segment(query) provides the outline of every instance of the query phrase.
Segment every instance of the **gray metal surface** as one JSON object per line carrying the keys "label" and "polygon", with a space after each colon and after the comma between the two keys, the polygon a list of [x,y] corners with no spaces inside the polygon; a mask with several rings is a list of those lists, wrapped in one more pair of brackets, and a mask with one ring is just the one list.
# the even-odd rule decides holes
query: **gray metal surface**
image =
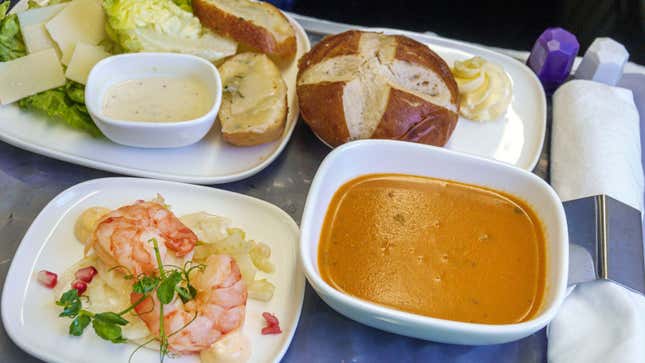
{"label": "gray metal surface", "polygon": [[[332,310],[320,300],[311,287],[307,286],[301,319],[292,344],[285,358],[284,362],[404,362],[408,361],[501,362],[546,362],[546,338],[544,330],[517,342],[501,345],[479,347],[457,346],[422,341],[382,332],[362,325],[345,318]],[[112,174],[62,162],[24,151],[4,143],[0,143],[0,283],[4,283],[8,268],[17,247],[29,226],[41,209],[56,195],[67,188],[80,182],[96,178],[115,176]],[[321,161],[329,151],[310,131],[301,121],[297,126],[291,140],[285,150],[268,168],[251,178],[235,183],[220,185],[216,187],[260,198],[279,206],[299,222],[310,183]],[[16,346],[5,333],[4,327],[0,327],[0,362],[38,362]],[[534,172],[543,178],[548,178],[548,155],[550,135],[548,131],[540,162]],[[312,36],[312,44],[320,38]]]}
{"label": "gray metal surface", "polygon": [[[643,256],[642,224],[640,211],[616,200],[608,196],[595,196],[564,202],[564,206],[569,228],[569,238],[571,245],[576,245],[584,249],[593,265],[597,268],[592,278],[608,278],[641,293],[645,293],[645,264]],[[575,261],[570,255],[570,263],[576,274],[584,271],[583,261]],[[569,283],[579,282],[578,277],[569,276]]]}

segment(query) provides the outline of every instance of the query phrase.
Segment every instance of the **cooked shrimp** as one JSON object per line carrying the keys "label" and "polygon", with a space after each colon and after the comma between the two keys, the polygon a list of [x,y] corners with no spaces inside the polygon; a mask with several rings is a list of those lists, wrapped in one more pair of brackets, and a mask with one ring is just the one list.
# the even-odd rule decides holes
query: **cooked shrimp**
{"label": "cooked shrimp", "polygon": [[[210,255],[206,262],[204,271],[194,271],[191,275],[191,281],[197,292],[196,298],[184,304],[180,298],[176,296],[170,304],[164,305],[164,330],[168,340],[168,349],[176,353],[186,353],[199,352],[206,349],[223,336],[241,326],[244,320],[247,297],[247,291],[236,262],[229,255]],[[159,339],[160,323],[159,301],[154,293],[134,308],[151,332]],[[131,293],[131,302],[134,303],[141,298],[141,294]]]}
{"label": "cooked shrimp", "polygon": [[167,264],[167,257],[171,257],[167,250],[173,251],[175,257],[183,257],[192,252],[197,241],[197,236],[187,227],[168,209],[156,202],[137,201],[136,203],[116,209],[103,216],[99,222],[92,236],[91,245],[101,260],[109,266],[122,265],[135,274],[154,272],[158,267],[153,246],[149,241],[154,238],[158,241],[159,251],[163,262]]}

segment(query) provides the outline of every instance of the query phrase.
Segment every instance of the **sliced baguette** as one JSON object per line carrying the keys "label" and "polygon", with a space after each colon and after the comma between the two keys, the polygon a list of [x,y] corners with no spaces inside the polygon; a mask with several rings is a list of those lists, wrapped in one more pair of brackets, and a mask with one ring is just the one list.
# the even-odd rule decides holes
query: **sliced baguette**
{"label": "sliced baguette", "polygon": [[250,0],[192,0],[194,14],[199,18],[203,25],[218,33],[231,38],[247,48],[257,52],[264,53],[280,64],[284,64],[292,60],[297,50],[297,44],[294,30],[286,17],[279,9],[268,3]]}
{"label": "sliced baguette", "polygon": [[222,79],[223,91],[222,101],[218,117],[220,121],[224,140],[232,144],[240,146],[248,146],[257,145],[278,139],[283,133],[288,108],[287,103],[287,87],[277,66],[264,54],[247,52],[238,54],[228,59],[218,68]]}

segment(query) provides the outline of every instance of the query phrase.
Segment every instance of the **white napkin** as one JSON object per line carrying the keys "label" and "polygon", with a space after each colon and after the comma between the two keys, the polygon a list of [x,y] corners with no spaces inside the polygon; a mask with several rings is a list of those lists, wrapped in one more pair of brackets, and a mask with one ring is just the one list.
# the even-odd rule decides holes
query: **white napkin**
{"label": "white napkin", "polygon": [[[618,86],[630,89],[632,92],[636,106],[640,115],[640,120],[641,130],[645,130],[645,72],[643,73],[625,73]],[[645,144],[645,131],[641,133],[641,146]],[[641,154],[641,164],[645,166],[645,154]]]}
{"label": "white napkin", "polygon": [[604,194],[643,211],[643,191],[644,187],[639,125],[639,116],[630,90],[584,80],[575,80],[566,83],[557,90],[553,97],[553,114],[551,160],[551,184],[563,201]]}
{"label": "white napkin", "polygon": [[611,281],[605,280],[598,280],[577,285],[566,299],[558,313],[548,327],[548,363],[603,363],[607,362],[618,363],[641,363],[645,361],[645,297]]}

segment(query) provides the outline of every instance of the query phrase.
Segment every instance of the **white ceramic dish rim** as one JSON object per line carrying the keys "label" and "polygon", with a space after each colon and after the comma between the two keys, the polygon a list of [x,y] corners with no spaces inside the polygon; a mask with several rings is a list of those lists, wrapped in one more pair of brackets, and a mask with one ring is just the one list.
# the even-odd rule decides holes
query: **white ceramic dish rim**
{"label": "white ceramic dish rim", "polygon": [[116,63],[124,61],[130,58],[145,58],[158,59],[162,58],[175,59],[182,62],[189,62],[200,63],[207,67],[209,71],[209,76],[213,77],[217,86],[216,92],[212,95],[213,103],[210,109],[204,114],[192,119],[167,122],[148,122],[115,119],[105,115],[101,110],[96,110],[94,102],[86,102],[87,109],[94,117],[99,119],[104,123],[131,128],[137,128],[148,129],[152,128],[165,129],[174,129],[183,128],[202,123],[214,123],[221,104],[222,94],[222,86],[220,74],[216,68],[212,63],[194,55],[177,53],[149,52],[144,52],[140,53],[129,53],[114,55],[101,60],[92,69],[88,77],[86,89],[86,98],[97,98],[97,105],[102,104],[102,100],[98,99],[102,94],[96,93],[94,87],[89,87],[90,83],[95,81],[96,75],[102,67],[113,66],[112,63]]}
{"label": "white ceramic dish rim", "polygon": [[[281,215],[290,222],[291,226],[299,233],[300,229],[295,221],[285,211],[270,203],[260,199],[234,192],[210,187],[162,180],[127,177],[109,177],[89,180],[72,186],[62,191],[48,203],[42,209],[28,228],[15,253],[12,261],[22,260],[21,256],[28,253],[27,248],[31,246],[22,243],[34,233],[34,229],[45,212],[60,200],[65,198],[71,190],[84,186],[109,182],[139,182],[144,181],[148,183],[182,187],[196,190],[211,191],[215,189],[223,194],[235,196],[239,198],[250,200],[263,205]],[[17,273],[18,265],[12,262],[7,273],[0,304],[2,323],[8,335],[14,343],[34,357],[50,362],[62,362],[55,355],[41,352],[29,343],[30,339],[19,339],[20,334],[17,330],[17,324],[11,322],[8,315],[10,310],[9,296],[4,293],[11,282],[10,277]],[[303,278],[299,288],[300,294],[295,291],[297,302],[296,311],[294,317],[294,328],[290,330],[286,342],[280,350],[274,361],[276,363],[281,361],[290,346],[296,331],[301,315],[304,302],[305,287],[306,283]],[[299,262],[296,262],[297,273],[302,273],[302,267]],[[297,242],[294,248],[300,248]],[[29,266],[30,271],[33,266]]]}
{"label": "white ceramic dish rim", "polygon": [[[196,184],[220,184],[238,181],[252,176],[263,170],[275,160],[282,152],[291,138],[299,117],[294,117],[294,120],[287,120],[287,125],[278,145],[266,159],[252,167],[243,171],[222,175],[186,175],[140,169],[128,166],[124,166],[104,161],[97,161],[89,157],[78,155],[65,151],[59,151],[25,141],[19,137],[0,132],[0,140],[21,149],[51,158],[95,169],[137,177],[141,177]],[[297,33],[297,37],[301,38],[305,52],[311,48],[309,39],[301,25],[286,13],[285,15]],[[11,9],[10,13],[26,9],[27,0],[21,0]],[[299,106],[296,99],[292,107],[295,116],[299,116]]]}
{"label": "white ceramic dish rim", "polygon": [[[480,162],[494,164],[498,167],[516,169],[524,173],[538,183],[546,185],[549,192],[555,200],[560,199],[546,182],[534,174],[506,163],[473,155],[453,151],[438,147],[401,141],[381,140],[361,140],[347,143],[336,148],[328,154],[321,164],[312,182],[301,220],[301,241],[299,250],[301,262],[307,278],[309,282],[315,290],[320,291],[346,306],[352,306],[365,312],[401,322],[407,325],[412,325],[441,328],[459,332],[475,334],[520,334],[538,329],[544,326],[553,319],[566,294],[566,281],[558,290],[554,292],[553,303],[531,320],[513,324],[491,324],[469,323],[429,317],[397,310],[356,298],[335,289],[325,282],[317,272],[311,257],[311,248],[308,242],[303,241],[304,236],[309,235],[310,225],[313,215],[313,209],[311,201],[318,198],[317,192],[324,180],[321,176],[326,173],[334,159],[338,158],[347,150],[367,144],[405,143],[420,148],[427,148],[440,153],[474,159]],[[560,268],[566,278],[568,267],[568,246],[562,243],[559,251],[553,251],[563,256]],[[566,221],[563,209],[558,209],[558,218]],[[561,234],[567,236],[567,226],[559,226]]]}
{"label": "white ceramic dish rim", "polygon": [[[425,44],[431,44],[433,43],[447,47],[456,43],[463,49],[467,50],[472,53],[487,54],[493,54],[497,57],[504,59],[509,62],[514,63],[525,69],[526,73],[531,79],[537,89],[543,90],[541,82],[533,71],[525,64],[514,58],[502,53],[478,45],[457,40],[448,39],[427,34],[418,33],[402,30],[387,28],[371,28],[372,31],[382,31],[386,33],[395,33],[405,35],[410,37]],[[545,92],[543,91],[539,93],[540,95],[540,103],[539,105],[540,113],[544,116],[540,118],[540,125],[539,146],[536,151],[527,168],[521,168],[530,171],[535,168],[539,161],[544,147],[544,143],[547,129],[547,105]],[[478,155],[468,154],[478,157]],[[497,160],[490,158],[489,160]]]}
{"label": "white ceramic dish rim", "polygon": [[[387,34],[398,34],[410,37],[428,46],[437,45],[454,48],[456,45],[461,49],[473,54],[478,54],[490,57],[491,54],[501,58],[508,62],[514,63],[522,67],[538,89],[543,89],[541,83],[535,73],[529,69],[526,65],[518,60],[507,55],[478,45],[457,40],[449,39],[436,36],[397,29],[389,28],[356,27],[356,29],[365,31],[380,32]],[[544,143],[546,135],[547,109],[546,96],[544,92],[540,92],[540,102],[539,106],[540,112],[544,117],[540,118],[539,146],[527,167],[521,168],[529,171],[534,169],[539,161],[544,147]],[[313,133],[319,140],[328,147],[334,149],[318,135]],[[464,152],[461,153],[480,157],[480,155]],[[492,160],[496,160],[491,157],[486,159]]]}

